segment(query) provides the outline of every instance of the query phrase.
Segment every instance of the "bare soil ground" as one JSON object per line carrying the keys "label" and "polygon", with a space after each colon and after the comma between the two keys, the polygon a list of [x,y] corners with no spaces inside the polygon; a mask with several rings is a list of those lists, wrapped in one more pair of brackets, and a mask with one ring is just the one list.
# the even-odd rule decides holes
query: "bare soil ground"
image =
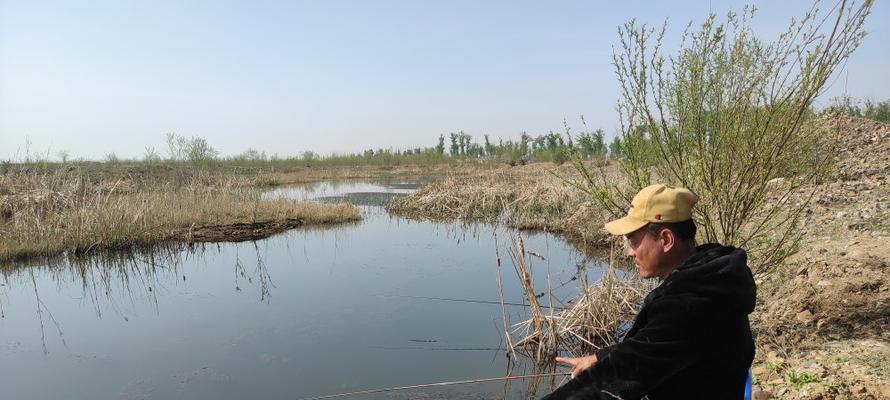
{"label": "bare soil ground", "polygon": [[890,125],[863,119],[843,117],[840,121],[843,134],[835,179],[819,186],[804,223],[805,236],[800,251],[788,261],[786,266],[760,281],[758,306],[751,319],[758,338],[758,352],[753,371],[758,383],[759,398],[806,399],[890,399],[890,242],[890,192],[887,181],[890,170]]}

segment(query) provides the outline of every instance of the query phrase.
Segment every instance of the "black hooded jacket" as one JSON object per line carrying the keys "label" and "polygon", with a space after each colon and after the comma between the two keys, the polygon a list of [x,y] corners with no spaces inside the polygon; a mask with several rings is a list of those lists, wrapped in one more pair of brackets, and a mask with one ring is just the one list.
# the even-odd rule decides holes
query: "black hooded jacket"
{"label": "black hooded jacket", "polygon": [[695,252],[685,263],[669,274],[667,278],[647,296],[639,313],[623,342],[596,351],[597,363],[546,397],[545,400],[615,399],[634,400],[647,396],[650,400],[673,399],[742,399],[746,375],[754,356],[754,346],[748,318],[755,305],[756,289],[744,250],[713,244],[698,246]]}

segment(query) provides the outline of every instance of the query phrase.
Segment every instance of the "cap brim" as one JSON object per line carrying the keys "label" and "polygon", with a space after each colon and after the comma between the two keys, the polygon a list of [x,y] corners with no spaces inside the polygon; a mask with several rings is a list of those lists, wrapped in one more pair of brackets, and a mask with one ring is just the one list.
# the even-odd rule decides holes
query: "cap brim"
{"label": "cap brim", "polygon": [[604,227],[608,233],[618,236],[622,236],[633,232],[645,226],[649,222],[626,216],[624,217],[605,224]]}

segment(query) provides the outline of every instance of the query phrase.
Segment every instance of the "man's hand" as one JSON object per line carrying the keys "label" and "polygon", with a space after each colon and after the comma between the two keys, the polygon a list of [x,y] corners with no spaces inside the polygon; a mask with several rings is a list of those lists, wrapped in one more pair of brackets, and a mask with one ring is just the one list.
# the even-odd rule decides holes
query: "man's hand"
{"label": "man's hand", "polygon": [[592,355],[583,357],[575,358],[556,357],[556,361],[562,363],[570,365],[573,367],[571,374],[572,379],[576,378],[579,374],[596,363],[597,359],[596,355]]}

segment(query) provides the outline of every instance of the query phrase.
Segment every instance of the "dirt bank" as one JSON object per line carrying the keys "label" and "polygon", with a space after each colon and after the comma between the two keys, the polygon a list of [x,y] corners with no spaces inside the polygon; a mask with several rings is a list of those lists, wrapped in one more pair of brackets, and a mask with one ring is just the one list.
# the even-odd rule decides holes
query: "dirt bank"
{"label": "dirt bank", "polygon": [[758,339],[758,351],[754,372],[765,399],[771,396],[786,399],[890,399],[890,267],[890,204],[887,183],[890,166],[890,125],[863,119],[844,117],[839,120],[843,136],[834,179],[819,186],[804,223],[804,241],[799,252],[788,260],[784,267],[761,280],[757,309],[751,318]]}

